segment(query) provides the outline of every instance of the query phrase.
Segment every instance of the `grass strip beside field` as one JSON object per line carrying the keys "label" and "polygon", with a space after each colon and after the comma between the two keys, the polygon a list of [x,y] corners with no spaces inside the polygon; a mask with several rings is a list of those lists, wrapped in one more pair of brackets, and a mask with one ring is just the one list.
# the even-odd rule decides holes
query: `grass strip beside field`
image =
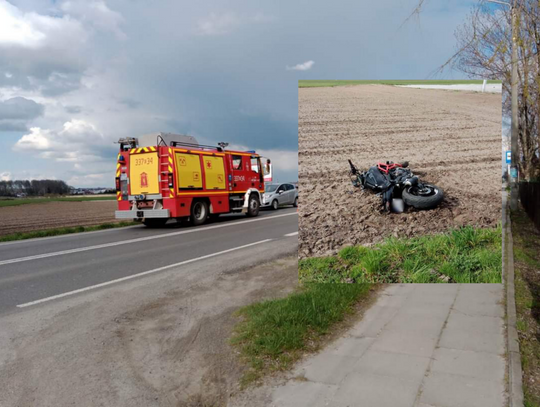
{"label": "grass strip beside field", "polygon": [[72,198],[68,197],[62,197],[40,198],[0,198],[0,207],[17,206],[31,204],[39,204],[51,202],[76,202],[93,201],[112,200],[116,200],[116,196],[97,196],[95,197],[76,197]]}
{"label": "grass strip beside field", "polygon": [[336,324],[344,320],[346,316],[353,313],[358,305],[369,297],[371,284],[327,284],[309,283],[304,285],[296,292],[285,298],[265,301],[244,307],[235,313],[243,319],[236,327],[230,343],[239,348],[242,355],[248,363],[249,367],[240,383],[244,386],[257,380],[267,373],[287,369],[306,352],[317,350],[327,335],[336,329]]}
{"label": "grass strip beside field", "polygon": [[[389,85],[450,85],[473,84],[482,84],[484,80],[299,80],[298,83],[299,88],[316,87],[330,87],[350,85],[380,84]],[[501,83],[501,81],[491,80],[487,82],[491,84],[496,83]]]}
{"label": "grass strip beside field", "polygon": [[519,209],[511,214],[514,255],[515,287],[515,296],[517,316],[517,325],[523,374],[524,407],[540,407],[540,272],[540,234],[521,207]]}
{"label": "grass strip beside field", "polygon": [[307,258],[299,261],[299,278],[301,282],[350,283],[501,283],[502,263],[502,233],[500,225],[496,228],[476,228],[469,226],[453,230],[443,234],[418,237],[409,239],[399,238],[390,238],[372,247],[354,246],[344,248],[336,256]]}
{"label": "grass strip beside field", "polygon": [[90,226],[82,226],[66,227],[34,231],[30,232],[23,232],[0,236],[0,242],[5,242],[29,239],[62,235],[85,232],[96,231],[135,225],[139,225],[139,222],[131,221],[122,221],[115,223],[108,223]]}

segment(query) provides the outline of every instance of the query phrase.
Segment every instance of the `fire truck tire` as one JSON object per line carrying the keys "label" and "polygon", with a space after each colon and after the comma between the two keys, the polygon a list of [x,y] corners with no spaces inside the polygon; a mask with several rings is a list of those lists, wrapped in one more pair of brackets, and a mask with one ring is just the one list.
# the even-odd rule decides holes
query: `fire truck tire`
{"label": "fire truck tire", "polygon": [[279,206],[278,201],[276,200],[274,200],[271,205],[273,210],[277,210]]}
{"label": "fire truck tire", "polygon": [[192,203],[191,209],[190,220],[192,225],[196,226],[205,223],[208,217],[209,212],[208,205],[205,201],[199,200]]}
{"label": "fire truck tire", "polygon": [[298,197],[296,197],[294,202],[293,205],[295,207],[299,206],[298,205]]}
{"label": "fire truck tire", "polygon": [[248,205],[247,216],[250,217],[254,217],[258,215],[259,213],[260,207],[260,203],[259,198],[255,195],[257,194],[251,194],[249,200]]}
{"label": "fire truck tire", "polygon": [[143,224],[147,227],[152,228],[156,228],[164,226],[168,220],[168,218],[149,218],[143,220]]}

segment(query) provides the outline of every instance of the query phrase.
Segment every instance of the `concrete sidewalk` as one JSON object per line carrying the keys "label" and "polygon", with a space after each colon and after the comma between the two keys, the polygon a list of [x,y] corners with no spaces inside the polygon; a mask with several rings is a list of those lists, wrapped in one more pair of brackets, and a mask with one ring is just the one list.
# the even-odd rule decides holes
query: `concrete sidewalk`
{"label": "concrete sidewalk", "polygon": [[502,407],[506,404],[505,359],[506,345],[504,325],[503,284],[405,284],[388,286],[376,302],[346,336],[338,340],[318,354],[302,362],[292,373],[285,385],[273,388],[270,406],[281,407],[319,406],[354,407]]}

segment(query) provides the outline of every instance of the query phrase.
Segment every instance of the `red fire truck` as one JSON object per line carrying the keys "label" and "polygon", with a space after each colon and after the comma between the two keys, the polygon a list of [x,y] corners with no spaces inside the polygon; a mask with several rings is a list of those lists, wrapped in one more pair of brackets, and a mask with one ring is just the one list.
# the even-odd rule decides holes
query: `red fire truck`
{"label": "red fire truck", "polygon": [[209,218],[216,217],[220,214],[235,212],[244,213],[248,216],[258,216],[265,179],[271,178],[271,163],[267,158],[261,163],[261,157],[253,151],[238,151],[226,150],[228,143],[219,143],[218,147],[200,145],[194,137],[167,133],[158,133],[135,138],[119,139],[120,150],[117,157],[116,182],[118,209],[115,213],[116,218],[141,220],[145,225],[152,227],[163,226],[170,218],[187,219],[194,225],[201,225]]}

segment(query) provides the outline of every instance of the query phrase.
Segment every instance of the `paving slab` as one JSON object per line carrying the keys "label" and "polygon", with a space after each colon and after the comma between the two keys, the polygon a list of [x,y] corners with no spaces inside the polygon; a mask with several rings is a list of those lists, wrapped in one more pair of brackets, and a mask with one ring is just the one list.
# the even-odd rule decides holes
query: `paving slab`
{"label": "paving slab", "polygon": [[434,405],[438,407],[501,407],[505,405],[504,385],[502,381],[497,381],[480,379],[468,376],[455,375],[444,373],[432,372],[425,380],[422,391],[420,401],[429,405]]}
{"label": "paving slab", "polygon": [[458,285],[445,284],[433,285],[412,284],[387,286],[373,306],[365,313],[362,319],[340,338],[316,355],[300,363],[294,370],[291,377],[302,377],[306,382],[291,380],[281,387],[273,390],[272,399],[277,407],[299,406],[358,407],[503,407],[505,402],[506,347],[504,325],[503,291],[501,285],[492,284]]}
{"label": "paving slab", "polygon": [[502,318],[485,316],[471,316],[453,311],[450,316],[440,339],[439,346],[445,348],[494,353],[500,355],[505,354],[506,346],[504,332],[504,322]]}
{"label": "paving slab", "polygon": [[306,382],[293,381],[284,386],[277,387],[273,393],[272,407],[320,407],[327,406],[331,401],[337,389],[337,386],[314,382],[304,381]]}
{"label": "paving slab", "polygon": [[329,384],[336,384],[342,381],[345,376],[350,372],[359,359],[358,357],[337,355],[329,352],[322,352],[311,359],[303,368],[298,371],[297,375],[303,375],[306,379],[311,381]]}
{"label": "paving slab", "polygon": [[416,382],[420,385],[426,371],[430,362],[430,358],[397,353],[374,351],[376,350],[368,350],[360,359],[353,368],[355,372],[365,374],[374,374],[380,376],[387,376],[401,378]]}
{"label": "paving slab", "polygon": [[466,351],[453,349],[437,348],[433,356],[433,360],[431,372],[445,373],[465,376],[488,380],[499,381],[503,381],[505,376],[506,362],[504,356],[491,353],[483,352]]}
{"label": "paving slab", "polygon": [[430,357],[434,350],[438,339],[437,335],[425,334],[421,331],[413,332],[388,331],[384,330],[377,338],[371,348],[373,350],[406,354],[418,356]]}
{"label": "paving slab", "polygon": [[341,407],[409,407],[413,404],[417,394],[416,387],[417,383],[409,381],[403,378],[387,376],[382,376],[360,373],[353,373],[349,375],[336,392],[330,406]]}

